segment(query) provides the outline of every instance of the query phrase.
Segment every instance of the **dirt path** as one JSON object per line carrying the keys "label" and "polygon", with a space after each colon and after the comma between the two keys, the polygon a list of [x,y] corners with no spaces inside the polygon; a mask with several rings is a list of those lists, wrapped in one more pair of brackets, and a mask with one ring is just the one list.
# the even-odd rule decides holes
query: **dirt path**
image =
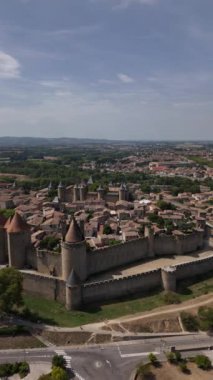
{"label": "dirt path", "polygon": [[205,295],[192,300],[183,302],[179,306],[175,305],[168,306],[162,307],[153,312],[147,313],[148,312],[142,313],[137,313],[137,315],[131,316],[131,315],[118,318],[119,319],[110,320],[110,323],[118,323],[126,321],[133,321],[139,319],[137,318],[144,319],[150,318],[154,317],[157,317],[166,314],[166,315],[174,313],[178,313],[182,311],[190,310],[201,307],[206,305],[213,304],[213,296]]}

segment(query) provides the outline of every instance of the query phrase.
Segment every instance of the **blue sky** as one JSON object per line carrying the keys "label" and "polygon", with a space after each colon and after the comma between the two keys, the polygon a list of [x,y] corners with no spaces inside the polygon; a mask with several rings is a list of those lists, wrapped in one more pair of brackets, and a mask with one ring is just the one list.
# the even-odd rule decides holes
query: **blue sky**
{"label": "blue sky", "polygon": [[213,0],[6,0],[0,2],[0,135],[22,136],[79,137],[125,139],[182,139],[213,139],[213,21]]}

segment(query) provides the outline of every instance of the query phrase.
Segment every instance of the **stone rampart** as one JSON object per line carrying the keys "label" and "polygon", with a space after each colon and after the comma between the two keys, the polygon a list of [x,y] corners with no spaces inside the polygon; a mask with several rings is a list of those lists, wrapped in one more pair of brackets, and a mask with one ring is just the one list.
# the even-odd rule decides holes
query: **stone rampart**
{"label": "stone rampart", "polygon": [[154,236],[150,239],[147,237],[134,240],[110,247],[95,250],[87,254],[88,264],[88,276],[91,275],[109,270],[120,266],[129,264],[140,260],[150,258],[150,248],[149,246],[152,242],[152,257],[159,256],[183,254],[195,251],[202,248],[204,239],[204,231],[195,231],[190,234],[177,236],[163,234]]}
{"label": "stone rampart", "polygon": [[189,234],[185,234],[176,236],[163,234],[154,236],[154,255],[157,256],[184,254],[190,253],[202,248],[204,243],[204,231],[200,230],[196,230]]}
{"label": "stone rampart", "polygon": [[153,247],[154,255],[156,256],[173,255],[177,253],[177,245],[175,236],[171,235],[162,234],[160,235],[155,235],[154,238],[154,242]]}
{"label": "stone rampart", "polygon": [[27,264],[29,267],[34,269],[37,270],[37,253],[35,249],[29,249],[27,256]]}
{"label": "stone rampart", "polygon": [[61,264],[61,255],[60,253],[56,253],[44,250],[38,250],[37,253],[37,268],[38,272],[46,274],[54,274],[54,276],[61,277],[61,271],[62,273]]}
{"label": "stone rampart", "polygon": [[198,260],[180,264],[176,266],[176,277],[177,281],[198,276],[209,272],[213,270],[213,254],[212,256],[204,258],[198,259]]}
{"label": "stone rampart", "polygon": [[[155,289],[165,288],[165,279],[163,278],[165,269],[160,268],[155,270],[116,279],[112,279],[103,281],[90,283],[82,285],[82,303],[86,304],[105,301],[113,299],[117,299],[128,296],[133,294],[142,293]],[[195,277],[213,270],[213,254],[212,256],[198,260],[176,265],[174,273],[175,281],[183,280],[188,278]],[[170,283],[172,279],[172,270],[171,275]]]}
{"label": "stone rampart", "polygon": [[82,300],[83,304],[88,304],[94,302],[100,302],[135,294],[140,292],[141,293],[146,292],[161,286],[161,270],[157,269],[152,271],[130,276],[124,277],[117,279],[107,280],[100,282],[96,282],[82,285]]}
{"label": "stone rampart", "polygon": [[23,289],[25,293],[27,293],[45,298],[47,299],[54,300],[64,303],[66,298],[65,293],[65,285],[64,281],[58,278],[51,277],[39,275],[37,273],[33,273],[22,271],[21,270],[23,277]]}

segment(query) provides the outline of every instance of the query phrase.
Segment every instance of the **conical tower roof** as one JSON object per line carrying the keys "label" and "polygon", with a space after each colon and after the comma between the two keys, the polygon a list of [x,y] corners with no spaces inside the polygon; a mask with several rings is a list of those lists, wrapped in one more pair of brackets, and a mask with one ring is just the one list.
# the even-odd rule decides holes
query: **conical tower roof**
{"label": "conical tower roof", "polygon": [[4,227],[7,220],[1,213],[0,216],[0,227]]}
{"label": "conical tower roof", "polygon": [[6,230],[9,226],[11,222],[13,217],[11,215],[6,221],[4,225],[4,227]]}
{"label": "conical tower roof", "polygon": [[72,269],[70,276],[68,278],[66,285],[67,287],[71,287],[79,285],[81,281],[80,280],[80,279],[74,270]]}
{"label": "conical tower roof", "polygon": [[58,186],[58,188],[64,188],[64,186],[61,180]]}
{"label": "conical tower roof", "polygon": [[7,229],[7,232],[10,233],[17,233],[27,231],[30,229],[29,225],[26,223],[19,213],[16,212],[12,220]]}
{"label": "conical tower roof", "polygon": [[65,242],[70,243],[77,243],[83,241],[84,241],[84,237],[79,226],[78,225],[74,217],[73,218],[71,222],[70,226],[67,233],[65,237]]}
{"label": "conical tower roof", "polygon": [[102,184],[100,184],[97,190],[98,191],[103,191],[104,190],[102,186],[100,185]]}
{"label": "conical tower roof", "polygon": [[123,182],[122,184],[121,184],[119,189],[121,190],[125,190],[125,186]]}

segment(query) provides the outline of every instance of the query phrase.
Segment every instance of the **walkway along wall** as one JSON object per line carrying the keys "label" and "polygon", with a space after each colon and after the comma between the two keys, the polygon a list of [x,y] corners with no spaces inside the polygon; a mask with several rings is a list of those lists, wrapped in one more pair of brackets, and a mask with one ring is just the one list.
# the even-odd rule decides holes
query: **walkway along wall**
{"label": "walkway along wall", "polygon": [[190,234],[177,236],[162,234],[153,236],[153,242],[152,253],[150,257],[150,246],[151,242],[148,237],[138,239],[110,247],[95,250],[87,253],[88,276],[90,275],[109,270],[120,266],[129,264],[140,260],[158,256],[183,254],[195,251],[202,248],[204,240],[204,231],[198,230]]}
{"label": "walkway along wall", "polygon": [[[99,282],[90,283],[82,285],[82,303],[85,304],[100,302],[115,299],[133,294],[140,293],[145,293],[154,289],[158,289],[163,288],[162,273],[163,269],[158,269],[156,270],[147,272],[140,274],[124,277],[117,279],[108,280]],[[178,281],[197,276],[206,273],[213,270],[213,256],[186,263],[177,265],[175,271],[173,272],[176,280]]]}
{"label": "walkway along wall", "polygon": [[149,257],[148,238],[143,238],[131,241],[110,247],[108,247],[89,252],[88,255],[88,274],[90,275],[101,272],[109,270],[113,268],[128,264],[139,260],[144,259]]}

